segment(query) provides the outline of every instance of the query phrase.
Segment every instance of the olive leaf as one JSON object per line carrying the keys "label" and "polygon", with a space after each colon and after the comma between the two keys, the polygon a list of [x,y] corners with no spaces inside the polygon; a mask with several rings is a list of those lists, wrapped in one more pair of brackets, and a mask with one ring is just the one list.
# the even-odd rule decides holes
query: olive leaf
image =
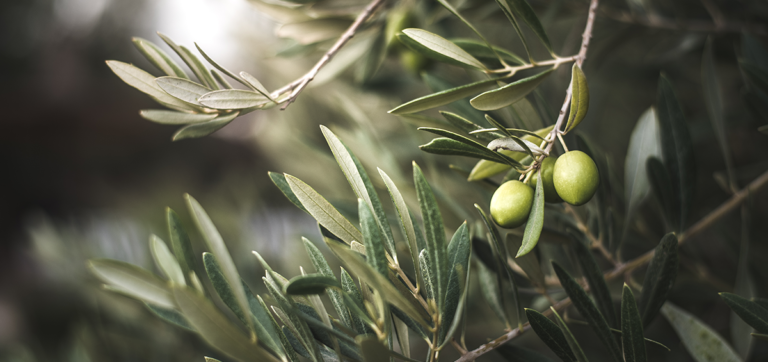
{"label": "olive leaf", "polygon": [[243,109],[262,106],[272,102],[267,98],[257,92],[245,90],[233,89],[227,89],[225,90],[218,90],[209,92],[204,94],[198,98],[198,102],[203,105],[210,108],[226,110],[235,109]]}
{"label": "olive leaf", "polygon": [[569,343],[563,331],[558,325],[536,310],[526,308],[525,311],[527,318],[533,330],[546,345],[560,358],[565,362],[577,362],[578,360],[576,355],[570,347]]}
{"label": "olive leaf", "polygon": [[578,234],[573,231],[569,230],[569,234],[571,238],[571,244],[582,271],[588,282],[592,294],[602,314],[609,326],[614,327],[618,327],[619,325],[609,289],[602,272],[599,267],[591,251],[588,247],[581,234]]}
{"label": "olive leaf", "polygon": [[471,99],[470,104],[476,109],[484,111],[490,111],[500,109],[516,102],[523,98],[531,92],[546,79],[548,75],[552,73],[553,69],[550,69],[533,76],[521,79],[497,89],[485,92]]}
{"label": "olive leaf", "polygon": [[675,235],[671,233],[664,236],[654,251],[654,255],[649,265],[643,284],[642,294],[638,304],[643,317],[643,325],[647,326],[651,323],[666,300],[668,294],[674,284],[677,273],[678,265],[678,257],[677,253],[678,241]]}
{"label": "olive leaf", "polygon": [[553,313],[555,317],[557,323],[562,331],[570,348],[574,353],[576,357],[576,362],[588,362],[588,361],[581,347],[575,338],[565,322],[560,316],[554,308],[555,307],[550,307],[550,309]]}
{"label": "olive leaf", "polygon": [[[521,257],[531,252],[538,242],[540,237],[544,222],[545,197],[544,193],[543,182],[538,182],[534,194],[533,203],[524,232],[522,244],[516,254],[515,258]],[[541,175],[541,171],[539,170],[539,176]]]}
{"label": "olive leaf", "polygon": [[768,309],[767,309],[755,302],[731,293],[724,292],[719,294],[721,297],[736,314],[745,322],[762,334],[768,334]]}
{"label": "olive leaf", "polygon": [[150,272],[131,264],[115,260],[105,259],[91,259],[88,264],[90,269],[95,275],[109,286],[111,290],[122,293],[150,304],[164,308],[173,309],[177,307],[169,288],[168,284]]}
{"label": "olive leaf", "polygon": [[[627,218],[631,220],[634,216],[637,209],[650,190],[649,178],[646,167],[647,160],[651,157],[661,157],[659,128],[655,110],[651,107],[644,112],[638,120],[631,134],[625,162],[624,177],[625,200],[627,200]],[[626,223],[624,227],[624,234],[630,223]]]}
{"label": "olive leaf", "polygon": [[540,148],[534,143],[530,141],[513,136],[501,138],[491,141],[486,148],[496,151],[502,149],[515,152],[524,152],[533,157],[541,155],[549,155],[546,151]]}
{"label": "olive leaf", "polygon": [[184,275],[190,275],[191,272],[194,272],[195,262],[195,254],[193,250],[191,242],[188,235],[182,225],[177,213],[170,208],[166,208],[166,221],[172,249]]}
{"label": "olive leaf", "polygon": [[158,78],[155,80],[159,87],[172,96],[178,99],[198,106],[203,106],[198,101],[198,99],[205,94],[211,92],[211,89],[186,79],[168,76]]}
{"label": "olive leaf", "polygon": [[498,79],[489,79],[468,84],[444,90],[425,96],[413,100],[403,104],[387,112],[389,113],[399,115],[419,112],[441,106],[476,94],[481,91],[491,88]]}
{"label": "olive leaf", "polygon": [[646,362],[647,358],[646,356],[645,341],[643,334],[643,327],[642,322],[634,296],[628,285],[624,284],[622,295],[621,316],[622,345],[626,362]]}
{"label": "olive leaf", "polygon": [[661,307],[661,312],[666,318],[672,326],[685,347],[695,360],[703,361],[734,362],[741,362],[741,359],[728,343],[718,334],[712,329],[697,318],[691,314],[668,302]]}
{"label": "olive leaf", "polygon": [[171,59],[169,55],[162,50],[155,44],[148,40],[137,37],[133,37],[132,41],[136,47],[150,62],[167,75],[187,79],[189,79],[187,75],[176,62]]}
{"label": "olive leaf", "polygon": [[151,235],[150,240],[150,250],[154,260],[157,265],[171,282],[182,286],[186,285],[184,274],[175,256],[169,249],[165,242],[155,235]]}
{"label": "olive leaf", "polygon": [[179,129],[172,137],[172,141],[178,141],[183,139],[204,137],[213,133],[224,127],[236,118],[241,113],[238,111],[220,114],[215,118],[211,120],[199,123],[190,124]]}
{"label": "olive leaf", "polygon": [[162,104],[177,110],[190,111],[194,111],[199,110],[195,106],[184,102],[176,98],[171,96],[159,87],[155,81],[156,77],[130,64],[112,60],[106,62],[112,71],[122,80],[129,85],[150,96]]}
{"label": "olive leaf", "polygon": [[581,68],[575,62],[572,68],[571,93],[572,91],[569,117],[564,132],[566,133],[578,126],[578,125],[585,117],[589,107],[589,90],[585,74]]}
{"label": "olive leaf", "polygon": [[445,230],[442,217],[433,192],[422,172],[420,167],[413,161],[413,170],[414,184],[418,199],[426,233],[426,248],[427,254],[431,263],[430,268],[430,273],[435,272],[435,295],[438,308],[442,309],[444,306],[444,301],[448,284],[448,275],[449,271],[446,240],[445,239]]}
{"label": "olive leaf", "polygon": [[468,53],[450,41],[438,35],[422,29],[410,28],[402,31],[407,37],[431,51],[463,64],[479,69],[485,69],[485,65]]}
{"label": "olive leaf", "polygon": [[215,113],[208,114],[188,113],[175,111],[161,110],[141,110],[139,115],[143,118],[156,123],[172,125],[177,125],[201,123],[212,120],[219,115]]}

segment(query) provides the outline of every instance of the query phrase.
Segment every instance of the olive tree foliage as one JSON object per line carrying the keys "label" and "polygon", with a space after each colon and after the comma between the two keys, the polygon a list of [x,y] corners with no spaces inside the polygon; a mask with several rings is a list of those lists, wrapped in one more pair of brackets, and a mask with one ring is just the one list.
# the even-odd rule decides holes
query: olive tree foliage
{"label": "olive tree foliage", "polygon": [[[499,229],[497,211],[484,209],[487,200],[476,200],[473,211],[451,203],[446,190],[432,186],[419,165],[412,162],[413,183],[395,182],[388,174],[397,170],[367,169],[349,146],[329,128],[321,126],[322,134],[358,202],[357,220],[342,212],[306,182],[286,173],[269,173],[276,187],[297,207],[316,219],[323,240],[297,239],[313,263],[291,279],[281,276],[254,250],[254,261],[262,265],[267,293],[257,296],[241,278],[224,241],[201,204],[186,194],[187,207],[210,252],[195,256],[190,243],[190,225],[183,225],[175,211],[167,209],[168,235],[150,237],[150,249],[161,275],[122,262],[100,259],[89,262],[92,270],[111,290],[142,301],[160,318],[196,333],[223,357],[241,361],[437,361],[445,349],[457,350],[460,361],[471,361],[495,350],[511,361],[589,360],[647,361],[650,349],[666,349],[643,330],[663,314],[688,352],[696,360],[742,361],[743,357],[722,336],[691,313],[667,301],[676,279],[681,256],[678,247],[735,209],[768,182],[765,173],[740,190],[734,180],[722,112],[721,90],[709,40],[702,56],[703,97],[728,168],[730,199],[697,221],[691,217],[696,174],[692,138],[673,81],[661,74],[654,104],[639,118],[629,140],[622,187],[608,187],[616,180],[597,144],[576,132],[577,148],[596,164],[599,187],[589,203],[578,208],[546,195],[545,159],[570,150],[563,135],[574,134],[590,110],[589,75],[583,71],[600,5],[599,0],[581,3],[581,38],[577,54],[557,54],[538,14],[526,0],[498,0],[494,3],[436,1],[427,5],[414,2],[376,0],[363,6],[310,1],[256,2],[255,7],[284,21],[277,34],[295,39],[298,49],[335,40],[308,73],[279,89],[269,90],[250,73],[229,71],[196,45],[199,54],[159,33],[167,48],[143,39],[134,39],[135,46],[164,75],[159,77],[125,62],[106,62],[124,82],[145,93],[166,109],[142,110],[140,115],[149,121],[180,126],[172,140],[207,136],[244,114],[289,107],[305,89],[348,46],[355,46],[357,56],[342,59],[355,67],[356,78],[371,78],[394,48],[418,69],[428,62],[438,62],[470,74],[473,81],[458,85],[425,72],[424,79],[434,91],[389,110],[436,137],[419,148],[429,154],[478,159],[472,170],[453,169],[467,177],[466,188],[499,187],[500,182],[520,182],[526,189],[535,175],[537,180],[520,229]],[[763,118],[768,94],[768,53],[750,34],[743,35],[740,58],[741,73],[748,86],[747,100]],[[666,236],[649,240],[646,252],[631,260],[622,260],[621,242],[651,194],[660,208]],[[480,289],[488,307],[507,328],[482,346],[466,344],[468,290]],[[524,54],[494,45],[463,12],[478,7],[507,17],[505,32],[518,34]],[[753,338],[768,339],[768,303],[725,292],[721,298],[756,331]],[[570,68],[570,84],[558,93],[564,103],[552,109],[536,89],[561,67]],[[419,13],[423,19],[449,18],[475,35],[473,39],[455,39],[415,26]],[[534,333],[551,351],[543,354],[508,342],[525,333]],[[468,219],[457,228],[448,230],[438,200]],[[325,244],[343,267],[334,271],[317,245]],[[573,329],[578,323],[590,326],[590,336],[576,338]],[[647,265],[642,284],[634,281],[632,272]],[[193,74],[189,74],[164,48],[176,54]],[[582,338],[595,338],[590,350],[581,347]],[[212,301],[220,299],[229,311],[223,311]],[[633,12],[643,8],[641,2],[631,2]],[[354,35],[366,41],[347,44]],[[542,47],[548,57],[535,58]],[[538,296],[536,304],[522,292]],[[729,26],[716,16],[717,26]],[[614,280],[626,280],[617,290]],[[434,108],[444,119],[435,118]]]}

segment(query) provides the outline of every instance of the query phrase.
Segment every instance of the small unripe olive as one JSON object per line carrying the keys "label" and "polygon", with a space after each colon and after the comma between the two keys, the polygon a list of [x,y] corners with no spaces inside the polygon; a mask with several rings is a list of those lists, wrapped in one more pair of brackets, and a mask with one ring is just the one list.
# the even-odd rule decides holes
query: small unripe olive
{"label": "small unripe olive", "polygon": [[526,184],[517,180],[513,180],[504,183],[498,188],[492,197],[490,205],[490,210],[493,220],[500,226],[506,228],[515,228],[525,223],[532,207],[534,192],[532,188]]}
{"label": "small unripe olive", "polygon": [[599,177],[598,170],[594,161],[586,154],[580,151],[570,151],[559,157],[556,162],[554,168],[553,177],[554,185],[558,195],[565,201],[576,206],[582,205],[589,201],[596,191],[599,181]]}
{"label": "small unripe olive", "polygon": [[422,71],[426,69],[431,65],[431,60],[409,49],[403,49],[400,53],[400,61],[403,67],[412,73],[418,75]]}
{"label": "small unripe olive", "polygon": [[554,203],[558,203],[563,201],[556,191],[553,179],[554,168],[557,158],[554,156],[549,156],[544,159],[540,166],[540,171],[534,173],[530,180],[531,187],[535,190],[536,189],[539,177],[539,172],[541,173],[543,180],[543,188],[546,202]]}

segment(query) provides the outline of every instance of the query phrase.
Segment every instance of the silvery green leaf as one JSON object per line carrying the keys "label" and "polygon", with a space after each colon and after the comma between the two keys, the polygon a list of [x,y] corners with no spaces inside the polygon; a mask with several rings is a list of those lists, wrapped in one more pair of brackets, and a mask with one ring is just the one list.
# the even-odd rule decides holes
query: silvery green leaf
{"label": "silvery green leaf", "polygon": [[[248,304],[239,274],[227,248],[221,236],[208,215],[196,199],[188,194],[184,194],[185,200],[192,217],[208,247],[219,263],[222,273],[229,284],[237,304],[241,311],[248,310]],[[246,319],[246,324],[250,329],[254,329],[250,319]]]}
{"label": "silvery green leaf", "polygon": [[222,87],[219,88],[228,89],[233,89],[233,87],[224,77],[222,73],[215,69],[211,69],[211,73],[216,82]]}
{"label": "silvery green leaf", "polygon": [[[254,87],[249,83],[243,79],[239,77],[227,69],[217,63],[205,53],[199,45],[196,43],[194,44],[200,53],[204,58],[209,63],[214,67],[231,78],[250,88]],[[253,89],[256,90],[258,89]]]}
{"label": "silvery green leaf", "polygon": [[352,323],[352,328],[359,334],[366,334],[373,333],[368,324],[373,324],[366,312],[364,313],[363,298],[353,279],[345,269],[341,266],[341,272],[340,277],[343,291],[342,295],[345,305],[350,312]]}
{"label": "silvery green leaf", "polygon": [[575,62],[572,69],[571,91],[572,91],[569,117],[567,122],[565,130],[566,133],[578,126],[578,125],[585,117],[589,107],[589,90],[585,74]]}
{"label": "silvery green leaf", "polygon": [[[509,165],[492,161],[480,160],[475,166],[470,173],[467,181],[477,181],[485,179],[506,171],[510,169]],[[509,157],[518,162],[519,162],[526,158],[528,154],[504,150],[500,150],[499,152]],[[535,131],[536,134],[543,137],[552,131],[553,126],[549,126]],[[521,138],[531,142],[536,139],[528,135]]]}
{"label": "silvery green leaf", "polygon": [[203,255],[203,260],[206,273],[214,289],[225,305],[231,309],[232,311],[245,326],[249,325],[246,317],[245,310],[240,307],[233,291],[221,269],[214,255],[206,251]]}
{"label": "silvery green leaf", "polygon": [[546,151],[538,147],[538,145],[530,141],[515,137],[507,137],[505,138],[495,139],[488,144],[487,148],[496,151],[502,149],[515,152],[522,152],[534,155],[534,156],[545,155],[549,155]]}
{"label": "silvery green leaf", "polygon": [[183,273],[181,268],[173,253],[169,249],[166,243],[155,235],[151,235],[150,240],[150,250],[153,258],[156,264],[170,280],[172,282],[182,286],[186,285],[184,273]]}
{"label": "silvery green leaf", "polygon": [[273,100],[268,91],[261,83],[259,80],[247,72],[241,71],[240,74],[243,80],[252,88],[263,95],[265,97],[271,100]]}
{"label": "silvery green leaf", "polygon": [[438,107],[476,94],[493,86],[498,79],[491,79],[476,82],[444,90],[425,96],[413,100],[403,104],[387,112],[398,115],[413,113]]}
{"label": "silvery green leaf", "polygon": [[217,117],[219,114],[186,113],[176,111],[160,110],[155,110],[152,109],[148,110],[141,110],[139,115],[143,118],[156,123],[172,125],[181,125],[199,123],[209,121]]}
{"label": "silvery green leaf", "polygon": [[622,345],[626,362],[646,362],[647,358],[646,353],[642,322],[634,296],[628,285],[624,284],[622,296],[621,315]]}
{"label": "silvery green leaf", "polygon": [[170,77],[160,77],[155,80],[159,87],[172,96],[185,102],[200,106],[202,106],[198,101],[198,99],[205,94],[211,92],[211,89],[186,79],[178,78],[168,76]]}
{"label": "silvery green leaf", "polygon": [[435,279],[436,274],[430,264],[429,257],[426,248],[420,252],[419,257],[418,266],[422,270],[424,281],[424,287],[425,297],[429,300],[435,300],[435,287],[437,283]]}
{"label": "silvery green leaf", "polygon": [[495,139],[504,137],[501,133],[493,132],[473,133],[477,131],[484,129],[483,127],[457,114],[450,112],[440,111],[440,114],[454,126],[466,133],[471,134],[479,140],[485,142],[490,142]]}
{"label": "silvery green leaf", "polygon": [[112,60],[106,62],[113,72],[126,83],[131,86],[150,96],[162,104],[178,110],[187,110],[194,111],[198,109],[193,106],[181,101],[169,95],[156,84],[154,76],[130,64]]}
{"label": "silvery green leaf", "polygon": [[407,36],[430,50],[475,68],[481,69],[485,69],[485,67],[481,62],[459,47],[446,39],[438,35],[422,29],[411,28],[403,30],[403,33]]}
{"label": "silvery green leaf", "polygon": [[359,230],[336,210],[330,203],[307,184],[293,176],[285,174],[285,178],[289,186],[301,203],[313,217],[317,220],[319,224],[326,228],[349,245],[353,241],[358,241],[363,240],[362,235]]}
{"label": "silvery green leaf", "polygon": [[496,110],[512,104],[523,98],[535,89],[538,85],[542,83],[553,70],[549,69],[536,75],[521,79],[509,84],[495,90],[488,91],[477,96],[470,100],[470,104],[475,108],[479,110],[486,111]]}
{"label": "silvery green leaf", "polygon": [[[640,204],[647,195],[650,189],[649,179],[646,170],[646,164],[649,157],[661,157],[658,122],[654,108],[649,108],[640,117],[630,137],[629,144],[625,161],[624,177],[625,183],[625,198],[627,205],[627,219],[631,220]],[[630,223],[626,223],[625,230]]]}
{"label": "silvery green leaf", "polygon": [[212,89],[218,89],[209,71],[195,55],[190,50],[185,47],[177,45],[175,42],[165,35],[158,32],[158,36],[170,47],[171,47],[192,71],[201,83]]}
{"label": "silvery green leaf", "polygon": [[664,315],[675,330],[683,344],[694,359],[698,362],[710,361],[727,362],[741,362],[741,359],[727,342],[718,334],[712,329],[697,318],[691,314],[668,302],[661,308],[661,314]]}
{"label": "silvery green leaf", "polygon": [[285,178],[285,175],[271,171],[267,173],[272,181],[289,200],[292,203],[300,209],[308,213],[309,213],[304,207],[296,196],[291,189]]}
{"label": "silvery green leaf", "polygon": [[240,114],[239,110],[234,112],[218,114],[219,116],[209,121],[187,125],[179,129],[172,137],[172,141],[176,141],[191,138],[200,138],[214,133],[228,124]]}
{"label": "silvery green leaf", "polygon": [[175,299],[181,311],[195,329],[208,344],[225,354],[239,361],[250,361],[254,360],[278,362],[280,361],[258,345],[255,340],[252,341],[226,319],[211,302],[207,300],[196,291],[185,287],[175,287],[173,291]]}
{"label": "silvery green leaf", "polygon": [[384,239],[380,231],[377,223],[367,203],[362,199],[358,199],[358,207],[361,230],[366,251],[366,261],[383,276],[388,276],[389,267],[384,246]]}
{"label": "silvery green leaf", "polygon": [[[515,258],[518,258],[527,254],[530,253],[537,244],[540,238],[544,223],[544,218],[545,198],[543,186],[544,182],[538,182],[535,190],[533,203],[524,231],[522,243],[516,254]],[[540,178],[541,176],[541,170],[538,171]]]}
{"label": "silvery green leaf", "polygon": [[[305,249],[313,265],[318,273],[336,279],[327,261],[318,248],[309,240],[302,237],[302,241]],[[340,290],[328,289],[326,290],[333,305],[343,325],[353,328],[353,323],[349,315],[349,311],[345,306]],[[339,284],[339,288],[341,288],[341,284]]]}
{"label": "silvery green leaf", "polygon": [[[423,151],[429,153],[441,155],[449,155],[469,157],[474,158],[478,158],[482,160],[491,160],[495,162],[503,162],[491,151],[486,152],[476,147],[453,139],[440,137],[441,138],[436,138],[424,145],[418,147]],[[499,163],[509,168],[511,166],[505,163]]]}
{"label": "silvery green leaf", "polygon": [[419,166],[413,161],[413,170],[414,184],[418,199],[426,233],[426,248],[430,263],[430,273],[435,273],[435,297],[438,308],[443,308],[448,282],[448,266],[447,247],[445,237],[445,230],[442,217],[432,189],[426,180]]}
{"label": "silvery green leaf", "polygon": [[574,352],[577,362],[588,362],[588,361],[582,349],[566,324],[554,308],[555,307],[550,307],[555,317],[557,323],[562,331],[571,350]]}
{"label": "silvery green leaf", "polygon": [[243,282],[243,287],[245,291],[249,306],[251,318],[253,318],[256,335],[259,341],[285,361],[286,359],[292,357],[285,350],[281,343],[281,338],[279,329],[274,326],[274,320],[267,307],[260,296],[255,296],[247,285]]}
{"label": "silvery green leaf", "polygon": [[160,318],[170,323],[193,332],[196,332],[183,315],[178,311],[174,309],[169,309],[160,307],[147,303],[145,303],[148,309],[154,314]]}
{"label": "silvery green leaf", "polygon": [[512,166],[520,166],[519,162],[503,154],[495,152],[494,151],[475,141],[459,134],[441,129],[422,127],[419,130],[425,131],[455,140],[464,144],[474,150],[473,153],[484,155],[482,159],[494,159],[500,162],[504,162]]}
{"label": "silvery green leaf", "polygon": [[245,90],[233,89],[227,90],[218,90],[209,92],[199,97],[198,102],[205,106],[210,108],[226,110],[233,109],[243,109],[263,106],[271,102],[269,99],[257,92]]}
{"label": "silvery green leaf", "polygon": [[188,77],[184,71],[166,53],[153,43],[145,39],[137,37],[132,38],[134,44],[137,48],[150,62],[167,75],[188,79]]}
{"label": "silvery green leaf", "polygon": [[165,308],[174,309],[176,305],[167,283],[163,281],[150,272],[131,264],[119,261],[107,259],[93,259],[89,261],[89,266],[91,270],[97,277],[117,291],[150,304]]}
{"label": "silvery green leaf", "polygon": [[445,303],[441,312],[442,320],[442,327],[440,331],[438,339],[440,346],[453,336],[448,334],[449,329],[457,315],[460,316],[457,312],[464,293],[462,289],[463,280],[469,271],[470,241],[468,228],[466,220],[455,232],[448,246],[448,282],[445,299]]}
{"label": "silvery green leaf", "polygon": [[416,274],[417,286],[423,282],[421,270],[418,265],[418,258],[419,248],[417,244],[417,237],[413,222],[408,208],[402,195],[397,187],[388,175],[383,170],[378,169],[379,173],[383,180],[388,190],[398,216],[402,231],[405,238]]}

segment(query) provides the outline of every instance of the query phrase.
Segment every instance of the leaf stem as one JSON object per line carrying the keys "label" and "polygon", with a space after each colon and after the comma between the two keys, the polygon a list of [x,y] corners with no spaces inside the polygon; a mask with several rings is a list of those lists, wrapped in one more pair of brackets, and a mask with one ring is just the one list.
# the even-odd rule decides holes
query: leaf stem
{"label": "leaf stem", "polygon": [[484,71],[485,73],[490,74],[509,73],[504,77],[510,77],[516,74],[519,70],[531,69],[537,67],[549,66],[551,65],[557,68],[562,64],[571,62],[575,61],[579,58],[579,54],[567,57],[558,57],[554,59],[538,62],[527,63],[517,66],[513,66],[505,65],[504,68]]}
{"label": "leaf stem", "polygon": [[292,92],[289,96],[279,103],[284,103],[280,110],[284,110],[293,102],[294,102],[303,89],[314,79],[322,67],[326,65],[347,42],[355,35],[357,31],[362,25],[386,0],[373,0],[358,16],[355,20],[336,42],[322,57],[309,72],[300,78],[285,86],[275,91],[271,96],[275,99],[287,92]]}

